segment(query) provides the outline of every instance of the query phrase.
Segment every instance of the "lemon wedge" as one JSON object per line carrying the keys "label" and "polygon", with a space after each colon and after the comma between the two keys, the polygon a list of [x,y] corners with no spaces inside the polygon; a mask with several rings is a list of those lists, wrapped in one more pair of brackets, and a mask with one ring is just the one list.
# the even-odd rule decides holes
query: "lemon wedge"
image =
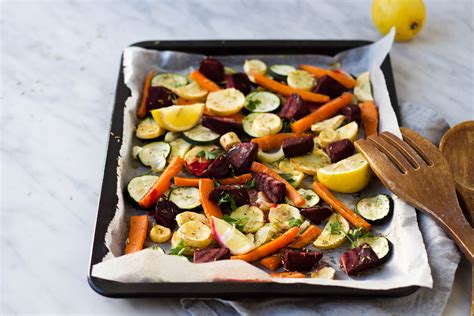
{"label": "lemon wedge", "polygon": [[370,167],[362,154],[358,153],[334,164],[329,165],[323,168],[318,169],[317,173],[317,177],[319,181],[331,190],[343,193],[353,193],[358,192],[365,188],[369,182],[371,177],[371,171]]}
{"label": "lemon wedge", "polygon": [[191,105],[176,105],[162,108],[151,111],[153,117],[158,124],[160,126],[170,131],[175,132],[179,132],[188,130],[195,126],[199,121],[202,115],[204,108],[204,103],[198,103]]}

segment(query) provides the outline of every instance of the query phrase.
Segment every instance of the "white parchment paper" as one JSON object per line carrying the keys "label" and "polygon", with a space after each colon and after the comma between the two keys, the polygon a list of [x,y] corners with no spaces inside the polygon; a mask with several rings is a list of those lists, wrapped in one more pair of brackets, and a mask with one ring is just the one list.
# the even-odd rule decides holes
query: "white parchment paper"
{"label": "white parchment paper", "polygon": [[[324,252],[323,261],[337,270],[336,280],[271,278],[265,271],[248,263],[238,260],[228,260],[202,264],[194,264],[182,257],[166,255],[150,248],[122,257],[128,232],[128,219],[138,211],[125,202],[124,193],[128,181],[134,176],[145,173],[132,158],[132,147],[137,141],[134,137],[135,127],[137,123],[136,110],[144,80],[151,67],[158,72],[176,72],[185,75],[198,66],[204,55],[177,52],[148,50],[136,47],[125,48],[123,61],[124,80],[131,93],[125,105],[123,136],[117,172],[118,181],[116,214],[109,226],[105,239],[105,244],[109,251],[102,262],[93,266],[92,276],[122,282],[210,282],[220,280],[258,280],[265,282],[324,284],[365,289],[386,289],[416,285],[432,288],[432,278],[422,237],[418,227],[415,210],[392,194],[394,201],[394,215],[391,221],[383,226],[374,227],[374,231],[387,237],[393,243],[393,254],[389,261],[374,271],[362,276],[349,277],[338,268],[338,256],[349,248],[344,247],[340,249]],[[369,71],[371,79],[375,101],[379,108],[380,128],[400,136],[397,119],[393,110],[380,66],[390,50],[393,42],[394,30],[374,44],[345,51],[333,57],[317,55],[239,55],[219,56],[219,60],[226,65],[241,71],[244,60],[250,58],[262,59],[268,64],[311,64],[325,67],[336,62],[341,63],[343,69],[353,74]],[[360,195],[338,195],[349,207],[353,207],[356,201],[362,196],[368,196],[383,192],[389,194],[378,180],[374,179],[369,186]]]}

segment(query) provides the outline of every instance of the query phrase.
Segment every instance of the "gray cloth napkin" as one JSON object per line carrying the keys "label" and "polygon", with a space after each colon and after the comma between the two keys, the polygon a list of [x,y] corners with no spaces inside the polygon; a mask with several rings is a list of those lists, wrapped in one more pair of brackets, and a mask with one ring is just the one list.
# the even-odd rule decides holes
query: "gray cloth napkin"
{"label": "gray cloth napkin", "polygon": [[[345,297],[317,297],[261,299],[251,299],[231,300],[186,298],[181,300],[182,307],[192,315],[200,316],[205,315],[299,315],[353,315],[441,315],[445,307],[451,291],[455,273],[461,257],[455,245],[432,219],[424,214],[418,213],[419,226],[425,243],[434,283],[433,289],[423,288],[408,296],[396,298],[375,298],[365,299]],[[413,129],[437,145],[443,134],[449,127],[445,120],[436,112],[430,109],[409,103],[405,103],[400,107],[401,125]]]}

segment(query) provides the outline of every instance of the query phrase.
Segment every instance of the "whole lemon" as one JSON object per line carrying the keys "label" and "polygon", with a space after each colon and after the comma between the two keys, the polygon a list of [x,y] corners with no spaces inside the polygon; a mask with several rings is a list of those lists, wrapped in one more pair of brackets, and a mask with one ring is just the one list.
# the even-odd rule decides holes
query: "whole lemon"
{"label": "whole lemon", "polygon": [[379,31],[384,35],[388,33],[393,25],[396,27],[396,34],[395,39],[398,41],[407,41],[413,38],[422,28],[425,22],[426,16],[425,6],[422,0],[374,0],[372,4],[371,13],[373,22]]}

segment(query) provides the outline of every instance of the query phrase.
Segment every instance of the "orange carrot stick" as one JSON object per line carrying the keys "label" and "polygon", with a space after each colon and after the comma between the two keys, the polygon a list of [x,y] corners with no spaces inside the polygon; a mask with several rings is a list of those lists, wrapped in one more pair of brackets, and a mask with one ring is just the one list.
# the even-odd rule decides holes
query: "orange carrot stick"
{"label": "orange carrot stick", "polygon": [[238,259],[243,260],[248,262],[252,262],[258,260],[271,254],[281,249],[287,245],[291,243],[298,233],[299,227],[293,227],[275,239],[245,254],[233,256],[231,256],[231,259]]}
{"label": "orange carrot stick", "polygon": [[[224,185],[227,184],[244,184],[248,182],[252,177],[253,176],[249,173],[247,174],[243,174],[235,177],[229,178],[219,179],[215,179]],[[174,177],[174,183],[176,186],[191,187],[198,187],[199,185],[199,178],[192,178]]]}
{"label": "orange carrot stick", "polygon": [[130,222],[130,226],[129,235],[125,250],[125,254],[128,254],[142,250],[148,231],[148,218],[147,214],[142,216],[131,216]]}
{"label": "orange carrot stick", "polygon": [[319,236],[321,232],[320,228],[314,225],[310,225],[307,229],[290,244],[289,247],[299,249],[304,247],[308,244],[314,240]]}
{"label": "orange carrot stick", "polygon": [[278,256],[269,256],[264,258],[259,261],[260,264],[265,267],[271,271],[274,271],[280,267],[282,263],[281,261],[281,257],[277,255]]}
{"label": "orange carrot stick", "polygon": [[146,102],[148,98],[148,91],[153,77],[155,73],[156,72],[152,69],[147,76],[145,80],[142,93],[142,97],[137,111],[137,117],[141,119],[145,118],[145,117],[147,113],[147,109]]}
{"label": "orange carrot stick", "polygon": [[278,273],[271,273],[270,275],[271,277],[280,278],[304,278],[306,277],[303,273],[299,272],[280,272]]}
{"label": "orange carrot stick", "polygon": [[327,203],[332,207],[342,216],[350,222],[353,226],[357,227],[361,227],[368,231],[371,229],[371,225],[367,222],[361,217],[347,206],[339,200],[321,183],[314,181],[313,186],[314,191]]}
{"label": "orange carrot stick", "polygon": [[217,204],[209,200],[209,195],[214,188],[214,183],[212,179],[201,178],[199,181],[199,189],[200,197],[202,205],[204,212],[208,219],[211,224],[212,216],[214,216],[217,218],[222,218],[222,213],[220,209]]}
{"label": "orange carrot stick", "polygon": [[148,208],[152,206],[159,198],[169,187],[171,183],[171,179],[179,173],[183,167],[185,162],[183,158],[177,156],[172,159],[169,164],[164,171],[158,178],[152,186],[142,198],[139,202],[139,205],[144,208]]}
{"label": "orange carrot stick", "polygon": [[194,70],[196,71],[191,72],[190,77],[193,80],[202,88],[210,92],[221,90],[221,88],[215,83],[209,79],[204,76],[199,70]]}
{"label": "orange carrot stick", "polygon": [[314,77],[320,78],[326,75],[330,76],[332,78],[337,81],[342,85],[347,88],[352,89],[356,84],[356,80],[342,73],[340,73],[330,70],[308,65],[300,65],[299,67],[304,70],[314,75],[316,76]]}
{"label": "orange carrot stick", "polygon": [[374,102],[370,101],[362,102],[359,106],[361,110],[361,117],[363,125],[364,125],[366,136],[367,137],[371,135],[376,135],[378,132],[378,113],[377,108]]}
{"label": "orange carrot stick", "polygon": [[320,103],[329,102],[329,97],[325,95],[314,93],[299,89],[291,88],[290,86],[283,84],[263,75],[254,72],[253,76],[256,83],[267,89],[275,92],[285,96],[288,96],[293,93],[297,93],[300,97],[306,101],[308,101]]}
{"label": "orange carrot stick", "polygon": [[310,128],[312,124],[329,118],[335,114],[341,109],[352,102],[352,93],[346,92],[339,97],[332,100],[322,106],[313,112],[302,118],[293,123],[291,127],[294,133],[300,133]]}
{"label": "orange carrot stick", "polygon": [[267,151],[275,149],[277,149],[282,146],[284,140],[290,138],[298,137],[299,135],[292,133],[278,133],[280,134],[276,134],[259,137],[251,139],[251,142],[259,144],[258,145],[259,149],[263,151]]}
{"label": "orange carrot stick", "polygon": [[264,173],[271,176],[277,180],[285,184],[286,190],[286,196],[297,206],[302,206],[305,202],[304,198],[296,189],[277,173],[268,167],[260,163],[254,161],[251,166],[251,171],[258,173]]}

